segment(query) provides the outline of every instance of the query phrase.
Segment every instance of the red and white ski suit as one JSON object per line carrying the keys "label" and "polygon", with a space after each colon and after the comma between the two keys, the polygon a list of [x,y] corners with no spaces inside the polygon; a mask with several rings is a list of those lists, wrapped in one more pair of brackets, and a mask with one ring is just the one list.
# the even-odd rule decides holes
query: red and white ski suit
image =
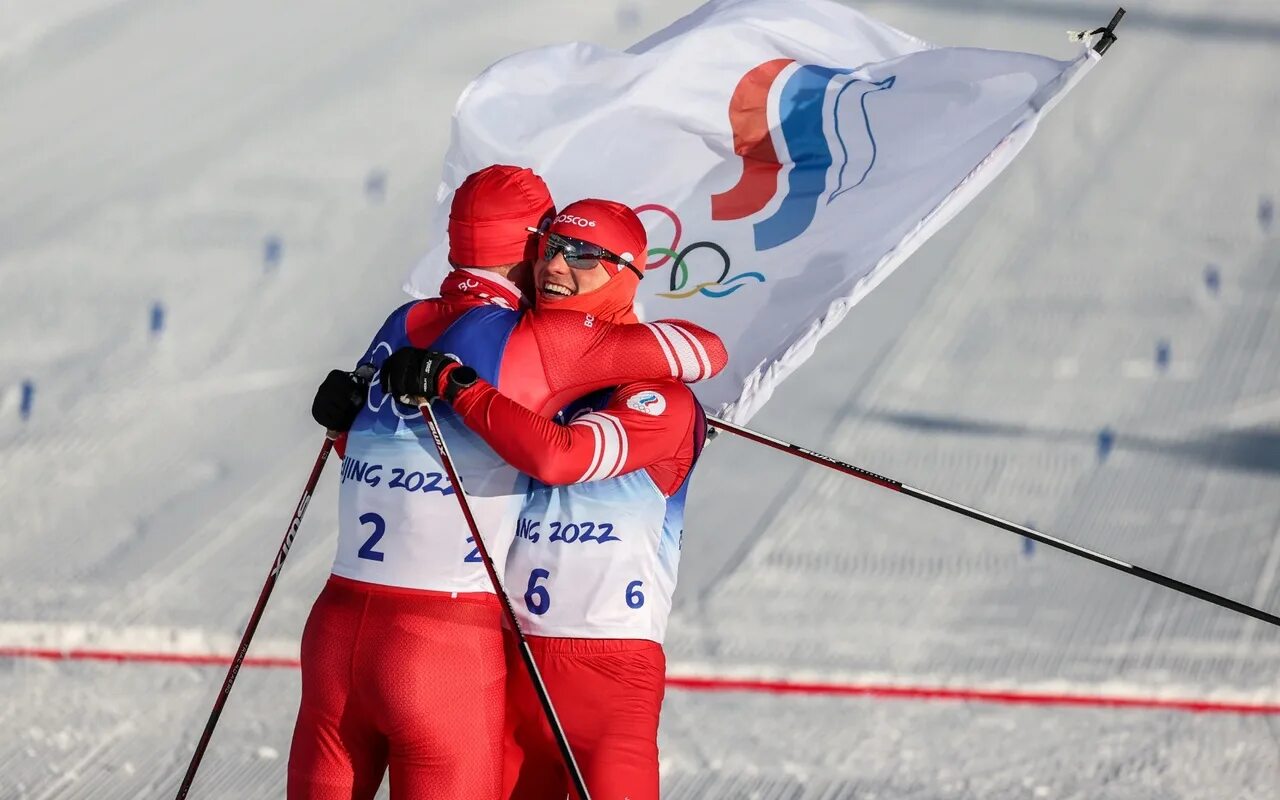
{"label": "red and white ski suit", "polygon": [[[437,798],[488,800],[499,797],[503,757],[505,659],[500,605],[479,562],[466,525],[417,412],[382,395],[375,378],[366,405],[345,440],[339,515],[339,540],[333,575],[313,607],[302,640],[302,697],[290,755],[288,793],[290,800],[348,800],[373,797],[388,766],[394,800]],[[534,409],[555,409],[571,398],[638,377],[709,378],[728,360],[718,337],[683,321],[615,326],[574,312],[517,313],[520,301],[516,287],[490,273],[457,269],[444,280],[439,298],[408,304],[390,317],[364,357],[376,366],[398,347],[446,345],[490,363],[487,377]],[[473,484],[466,463],[476,462],[477,485],[507,486],[505,490],[470,498],[489,548],[501,570],[525,489],[509,466],[510,479],[486,460],[487,448],[454,417],[437,413],[470,493]]]}
{"label": "red and white ski suit", "polygon": [[[705,441],[706,420],[690,389],[674,380],[635,382],[579,399],[553,421],[533,413],[482,380],[457,394],[454,411],[509,463],[534,478],[507,562],[506,584],[552,700],[594,800],[657,800],[659,789],[657,730],[665,682],[665,658],[661,647],[675,587],[689,475]],[[506,782],[511,800],[563,800],[570,788],[567,773],[528,677],[512,658],[508,678],[512,726]]]}

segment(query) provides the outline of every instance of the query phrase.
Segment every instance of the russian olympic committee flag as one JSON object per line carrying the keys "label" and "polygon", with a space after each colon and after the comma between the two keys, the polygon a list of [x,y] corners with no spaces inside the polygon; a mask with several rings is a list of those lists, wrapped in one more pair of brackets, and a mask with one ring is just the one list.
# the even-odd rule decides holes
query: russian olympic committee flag
{"label": "russian olympic committee flag", "polygon": [[559,206],[587,196],[626,202],[637,210],[649,233],[648,263],[639,298],[645,318],[677,317],[693,320],[721,335],[730,351],[730,363],[721,376],[693,387],[703,405],[734,422],[745,422],[847,311],[988,185],[1028,142],[1040,118],[1100,57],[1086,48],[1071,62],[1017,52],[936,47],[828,0],[714,0],[623,53],[579,42],[512,55],[490,67],[465,89],[458,102],[432,229],[437,243],[411,275],[405,289],[416,296],[434,295],[446,270],[446,222],[453,191],[469,173],[496,162],[530,167],[544,176]]}

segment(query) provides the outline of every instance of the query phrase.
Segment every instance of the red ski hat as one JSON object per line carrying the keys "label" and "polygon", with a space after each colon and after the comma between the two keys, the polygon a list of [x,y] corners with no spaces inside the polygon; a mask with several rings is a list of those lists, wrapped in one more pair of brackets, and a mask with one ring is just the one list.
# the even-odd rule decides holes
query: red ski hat
{"label": "red ski hat", "polygon": [[456,190],[451,207],[448,226],[450,262],[457,265],[484,267],[507,265],[524,261],[532,254],[529,227],[537,228],[554,213],[555,207],[545,182],[530,169],[506,165],[493,165],[468,176]]}
{"label": "red ski hat", "polygon": [[[620,203],[599,199],[583,199],[570,204],[554,217],[549,232],[562,236],[577,239],[600,246],[630,263],[641,276],[644,272],[647,248],[647,236],[643,225],[634,211],[629,207]],[[609,264],[619,272],[626,271],[626,266]]]}

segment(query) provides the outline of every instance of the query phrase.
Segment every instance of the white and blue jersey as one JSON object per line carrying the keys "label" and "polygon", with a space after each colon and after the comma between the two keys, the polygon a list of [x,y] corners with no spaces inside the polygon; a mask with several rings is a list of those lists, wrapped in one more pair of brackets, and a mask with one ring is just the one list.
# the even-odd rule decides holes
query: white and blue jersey
{"label": "white and blue jersey", "polygon": [[[533,479],[522,507],[507,562],[506,585],[524,632],[539,636],[604,639],[644,639],[663,642],[676,584],[682,541],[685,505],[692,468],[705,438],[705,420],[690,393],[686,402],[667,407],[666,399],[689,390],[675,384],[659,393],[647,389],[621,397],[612,392],[597,393],[569,405],[558,420],[570,430],[591,429],[596,455],[577,483],[552,485]],[[664,492],[644,463],[634,464],[639,451],[655,452],[657,447],[669,462],[679,457],[683,466]],[[663,412],[693,416],[685,420],[673,419],[670,427],[644,427]],[[620,474],[607,468],[612,457],[618,469],[631,469]]]}
{"label": "white and blue jersey", "polygon": [[[377,584],[449,592],[493,592],[481,559],[419,408],[399,403],[382,392],[376,373],[370,384],[367,399],[348,434],[339,493],[339,531],[337,552],[332,572],[339,576]],[[467,428],[445,404],[437,403],[433,408],[489,551],[500,574],[528,479],[503,462],[485,442]],[[519,319],[519,312],[491,305],[477,305],[456,316],[430,347],[456,356],[487,380],[496,382],[507,338]],[[392,352],[410,346],[407,319],[415,303],[408,303],[389,316],[361,361],[379,367]]]}

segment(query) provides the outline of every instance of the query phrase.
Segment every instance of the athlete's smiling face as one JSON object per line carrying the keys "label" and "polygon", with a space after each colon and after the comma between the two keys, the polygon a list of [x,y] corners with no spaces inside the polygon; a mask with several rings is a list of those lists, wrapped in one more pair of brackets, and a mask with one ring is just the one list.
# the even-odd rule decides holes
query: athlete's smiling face
{"label": "athlete's smiling face", "polygon": [[557,302],[576,295],[589,293],[602,287],[612,278],[609,268],[614,265],[605,262],[598,262],[590,269],[570,268],[562,253],[558,253],[550,260],[545,259],[545,249],[542,255],[534,265],[534,276],[537,304],[552,306]]}

